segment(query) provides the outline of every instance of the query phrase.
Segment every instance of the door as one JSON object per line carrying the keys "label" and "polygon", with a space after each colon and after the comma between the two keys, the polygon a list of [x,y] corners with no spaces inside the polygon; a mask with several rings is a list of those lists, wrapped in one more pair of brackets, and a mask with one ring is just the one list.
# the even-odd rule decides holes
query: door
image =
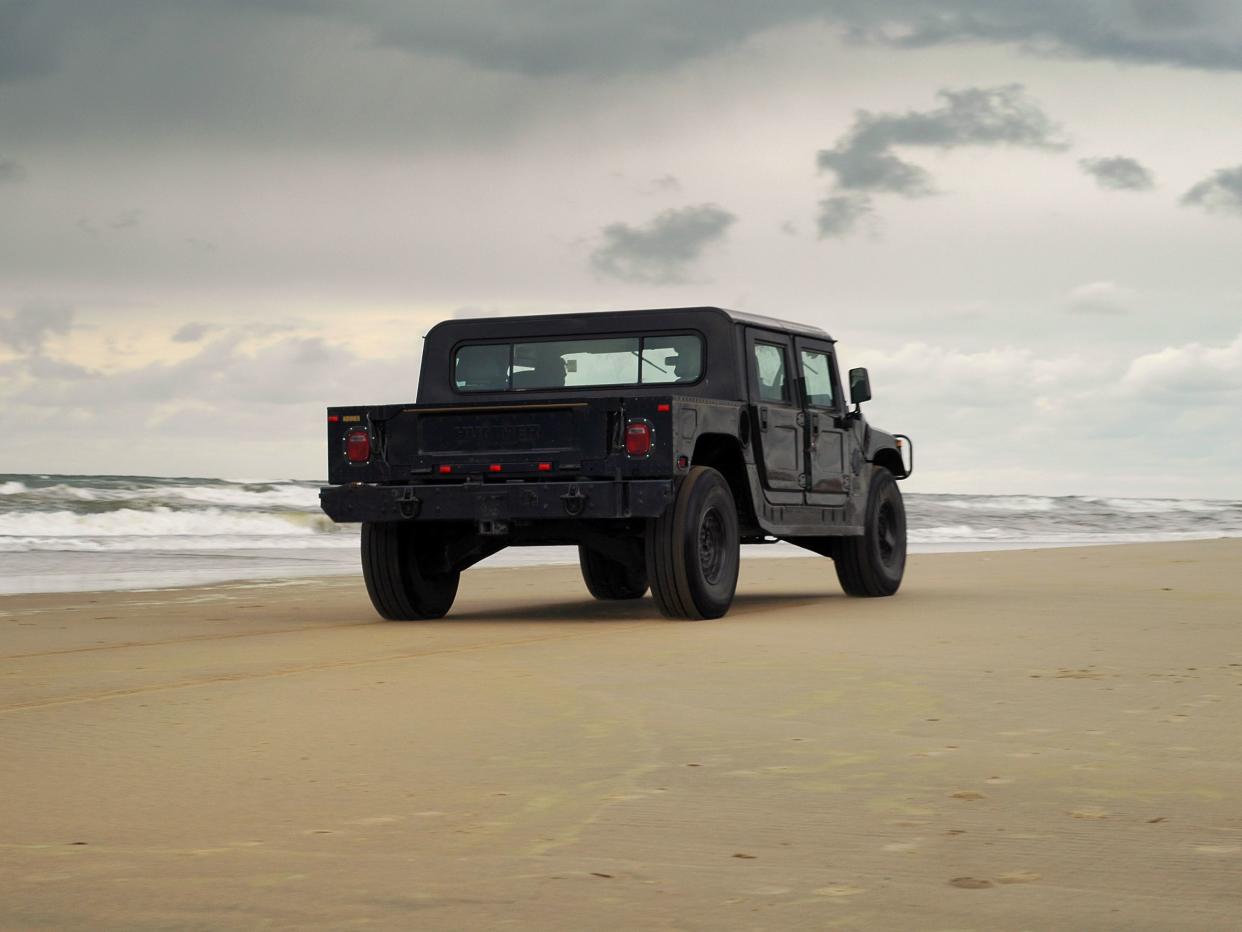
{"label": "door", "polygon": [[805,445],[803,430],[804,415],[791,369],[793,346],[788,336],[747,328],[747,341],[751,414],[758,447],[756,461],[759,465],[766,497],[773,503],[799,504],[803,501],[805,473],[804,466]]}
{"label": "door", "polygon": [[814,505],[843,505],[847,501],[849,488],[847,474],[848,444],[852,436],[837,426],[845,412],[833,349],[830,343],[799,338],[795,341],[798,359],[799,374],[803,381],[807,428],[805,432],[807,470],[808,475],[807,502]]}

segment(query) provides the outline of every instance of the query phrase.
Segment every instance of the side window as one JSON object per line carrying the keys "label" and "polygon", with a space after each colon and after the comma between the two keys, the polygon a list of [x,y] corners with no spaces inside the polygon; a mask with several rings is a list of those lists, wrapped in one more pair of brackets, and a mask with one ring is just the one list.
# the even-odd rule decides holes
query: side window
{"label": "side window", "polygon": [[642,369],[640,381],[644,384],[690,382],[696,381],[702,373],[702,339],[694,335],[670,335],[666,336],[648,336],[643,339],[642,354]]}
{"label": "side window", "polygon": [[834,404],[832,373],[829,357],[826,353],[813,350],[801,350],[802,373],[805,382],[808,405],[832,408]]}
{"label": "side window", "polygon": [[788,398],[785,354],[782,347],[765,343],[755,342],[754,347],[755,361],[760,400],[771,402],[785,402]]}
{"label": "side window", "polygon": [[509,389],[510,361],[511,348],[509,344],[483,345],[463,346],[457,352],[454,369],[455,386],[462,391],[501,391]]}

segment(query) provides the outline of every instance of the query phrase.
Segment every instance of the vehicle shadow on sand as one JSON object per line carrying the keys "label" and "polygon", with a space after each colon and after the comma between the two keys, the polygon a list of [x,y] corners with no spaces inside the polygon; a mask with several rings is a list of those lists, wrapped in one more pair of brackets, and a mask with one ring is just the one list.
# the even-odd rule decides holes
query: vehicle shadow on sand
{"label": "vehicle shadow on sand", "polygon": [[[681,619],[666,619],[661,615],[650,596],[642,599],[612,602],[587,599],[564,602],[497,609],[468,608],[462,611],[452,611],[438,623],[467,622],[562,622],[595,623],[649,621],[679,623]],[[737,594],[729,612],[720,622],[741,615],[753,615],[821,601],[835,601],[845,598],[843,594],[830,592]]]}

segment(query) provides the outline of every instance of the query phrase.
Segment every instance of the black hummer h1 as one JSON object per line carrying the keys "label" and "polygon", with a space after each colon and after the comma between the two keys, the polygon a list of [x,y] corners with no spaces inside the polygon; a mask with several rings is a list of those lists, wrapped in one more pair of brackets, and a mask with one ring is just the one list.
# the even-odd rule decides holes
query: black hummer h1
{"label": "black hummer h1", "polygon": [[833,339],[817,328],[709,307],[447,321],[427,334],[416,404],[328,408],[329,484],[321,492],[322,509],[336,522],[362,522],[362,564],[368,592],[377,611],[388,619],[437,618],[450,610],[462,570],[510,545],[577,544],[586,587],[598,599],[636,599],[650,589],[660,610],[668,617],[716,618],[728,611],[737,583],[740,544],[771,543],[776,537],[833,559],[844,591],[857,596],[891,596],[901,584],[907,551],[904,504],[895,480],[909,476],[913,457],[908,438],[870,428],[857,406],[871,397],[867,371],[850,370],[851,411],[842,396]]}

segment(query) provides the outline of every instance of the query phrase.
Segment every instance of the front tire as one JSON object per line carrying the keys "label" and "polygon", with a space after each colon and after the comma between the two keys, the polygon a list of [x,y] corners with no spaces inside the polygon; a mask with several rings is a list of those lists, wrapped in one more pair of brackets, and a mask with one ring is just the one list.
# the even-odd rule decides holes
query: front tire
{"label": "front tire", "polygon": [[648,522],[645,545],[648,575],[654,599],[662,614],[671,618],[700,619],[721,617],[728,611],[735,593],[740,561],[738,522],[735,501],[727,481],[716,469],[694,466],[678,484],[673,501],[662,516]]}
{"label": "front tire", "polygon": [[612,559],[580,543],[579,556],[582,575],[590,593],[594,598],[605,601],[640,599],[648,589],[648,573],[643,565],[630,566]]}
{"label": "front tire", "polygon": [[399,522],[364,522],[362,526],[361,547],[363,574],[369,596],[376,611],[387,620],[413,620],[442,618],[449,610],[455,600],[460,576],[458,572],[434,572],[430,570],[432,550],[429,542],[419,541],[412,525]]}
{"label": "front tire", "polygon": [[842,537],[835,542],[834,559],[838,580],[848,596],[875,597],[891,596],[897,592],[903,579],[907,550],[906,516],[902,496],[893,474],[883,467],[875,466],[873,471],[868,491],[863,537]]}

